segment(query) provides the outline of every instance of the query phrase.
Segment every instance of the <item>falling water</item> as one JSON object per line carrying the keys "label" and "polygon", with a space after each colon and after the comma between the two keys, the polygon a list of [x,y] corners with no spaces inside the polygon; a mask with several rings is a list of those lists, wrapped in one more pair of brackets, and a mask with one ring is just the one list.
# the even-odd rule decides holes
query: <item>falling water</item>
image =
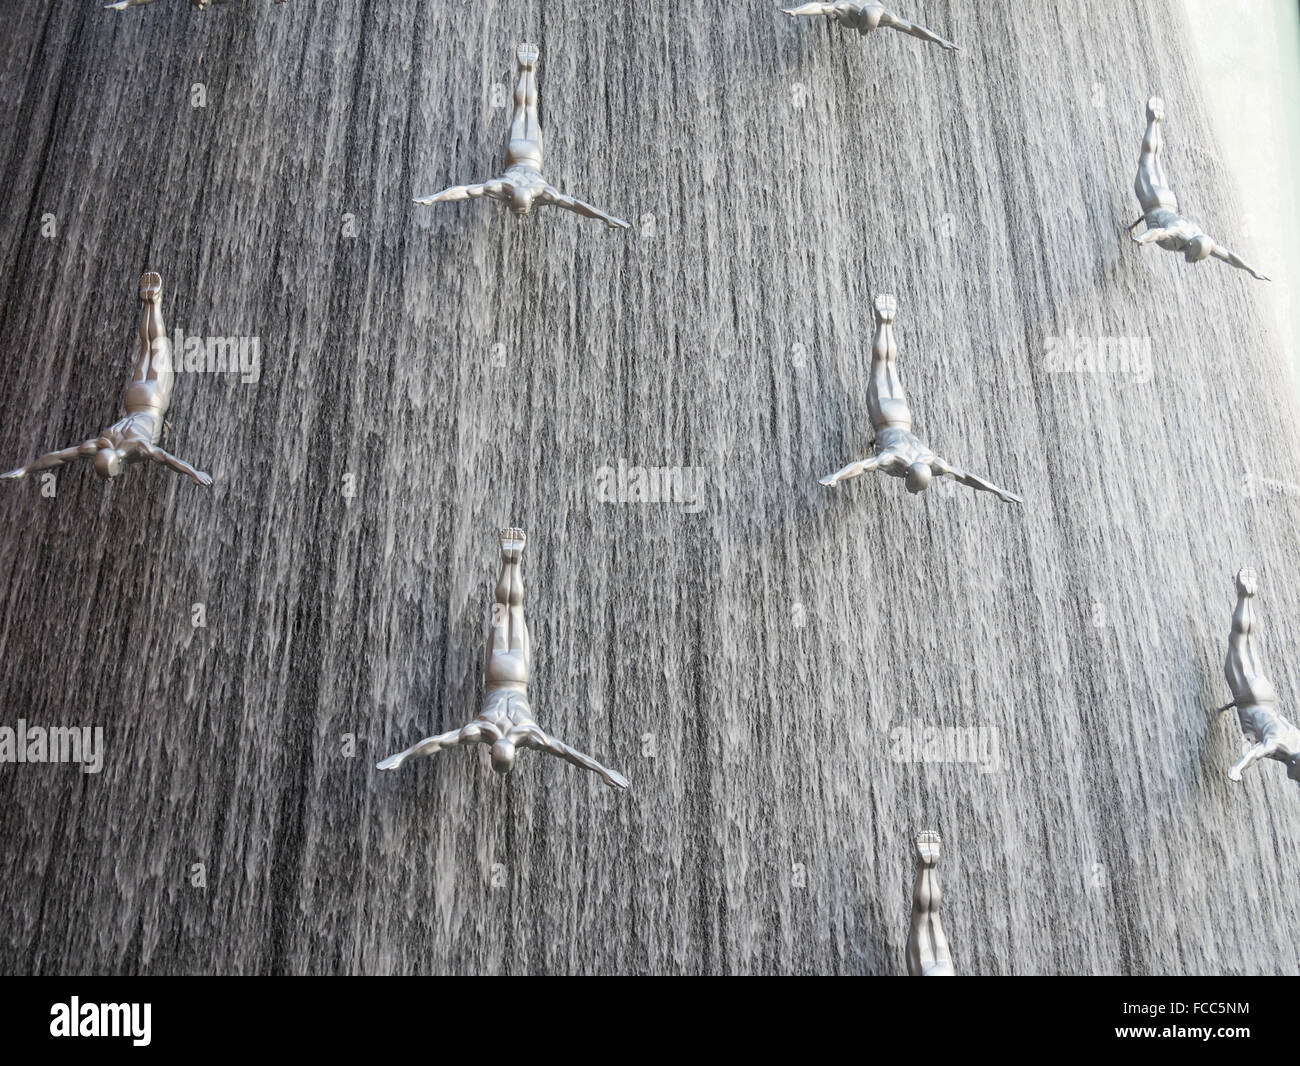
{"label": "falling water", "polygon": [[[0,766],[0,964],[5,972],[903,972],[914,832],[931,824],[944,834],[944,921],[960,971],[972,974],[1298,972],[1300,794],[1271,761],[1228,783],[1239,741],[1221,671],[1237,566],[1260,568],[1262,645],[1287,712],[1300,712],[1300,672],[1288,658],[1300,627],[1300,449],[1288,364],[1259,283],[1216,262],[1196,265],[1123,239],[1147,96],[1166,98],[1169,172],[1188,213],[1251,258],[1174,4],[910,3],[906,13],[964,46],[955,56],[892,32],[865,38],[758,3],[643,2],[607,16],[576,0],[463,4],[326,0],[193,11],[178,0],[120,14],[48,0],[30,5],[0,43],[0,97],[13,121],[0,149],[7,196],[0,214],[0,337],[13,378],[0,401],[0,463],[78,442],[112,418],[134,347],[136,277],[161,271],[169,326],[188,335],[258,338],[261,374],[182,373],[167,446],[217,478],[209,492],[154,467],[103,487],[85,466],[62,472],[52,499],[34,482],[0,486],[0,722],[105,726],[106,766]],[[540,724],[628,775],[628,794],[537,753],[495,778],[484,750],[452,751],[382,775],[377,758],[474,715],[500,525],[528,528],[525,576]],[[883,478],[823,490],[815,478],[866,452],[871,294],[897,292],[900,365],[922,435],[952,461],[1023,493],[1023,509],[948,484],[916,499]],[[414,207],[411,198],[495,173],[505,151],[515,44],[537,39],[549,178],[634,224],[621,233],[552,209],[520,221],[492,203]],[[619,503],[601,469],[697,470],[699,499]]]}

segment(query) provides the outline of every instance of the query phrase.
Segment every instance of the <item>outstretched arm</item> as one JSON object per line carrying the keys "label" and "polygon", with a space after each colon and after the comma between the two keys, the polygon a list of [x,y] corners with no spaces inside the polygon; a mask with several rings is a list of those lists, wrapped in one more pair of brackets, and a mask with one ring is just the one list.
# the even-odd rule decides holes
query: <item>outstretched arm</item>
{"label": "outstretched arm", "polygon": [[548,186],[541,197],[544,202],[567,209],[587,217],[604,221],[609,228],[629,228],[630,224],[626,221],[612,216],[579,199],[560,192]]}
{"label": "outstretched arm", "polygon": [[883,15],[880,23],[928,42],[936,44],[947,50],[959,50],[958,46],[942,37],[925,27],[911,22],[899,16],[887,12]]}
{"label": "outstretched arm", "polygon": [[1023,503],[1022,498],[1016,494],[1001,488],[977,475],[971,474],[950,465],[944,460],[936,458],[931,464],[932,468],[937,475],[950,477],[971,488],[996,494],[1003,502],[1012,503]]}
{"label": "outstretched arm", "polygon": [[841,481],[856,478],[864,474],[879,469],[886,456],[878,455],[849,464],[835,473],[819,479],[820,484],[830,487]]}
{"label": "outstretched arm", "polygon": [[836,12],[833,3],[807,3],[793,9],[782,9],[790,17],[832,15]]}
{"label": "outstretched arm", "polygon": [[408,759],[433,755],[445,748],[458,745],[464,739],[461,728],[443,734],[425,738],[406,750],[388,757],[376,765],[380,770],[396,770]]}
{"label": "outstretched arm", "polygon": [[213,480],[210,475],[197,470],[187,463],[164,450],[152,445],[142,445],[140,449],[142,454],[147,458],[163,465],[178,473],[189,477],[197,484],[205,487],[213,485]]}
{"label": "outstretched arm", "polygon": [[1229,779],[1237,782],[1242,781],[1243,771],[1261,759],[1269,757],[1281,750],[1281,744],[1276,741],[1266,743],[1262,742],[1249,749],[1243,756],[1228,772]]}
{"label": "outstretched arm", "polygon": [[141,6],[155,2],[155,0],[117,0],[119,1],[106,5],[106,9],[113,10],[124,10],[133,6]]}
{"label": "outstretched arm", "polygon": [[426,205],[442,202],[450,202],[459,201],[491,195],[488,182],[479,184],[454,186],[427,197],[417,198],[413,202],[417,204]]}
{"label": "outstretched arm", "polygon": [[1217,244],[1210,255],[1232,266],[1246,271],[1258,280],[1267,281],[1271,279],[1255,270],[1234,253]]}
{"label": "outstretched arm", "polygon": [[620,774],[607,768],[589,756],[548,735],[538,728],[533,728],[526,736],[523,742],[526,746],[555,755],[581,768],[595,773],[601,777],[607,785],[620,789],[628,789],[629,782]]}
{"label": "outstretched arm", "polygon": [[96,440],[88,440],[77,446],[49,453],[22,467],[0,474],[0,480],[14,480],[21,479],[32,473],[62,465],[76,460],[93,456],[104,442]]}

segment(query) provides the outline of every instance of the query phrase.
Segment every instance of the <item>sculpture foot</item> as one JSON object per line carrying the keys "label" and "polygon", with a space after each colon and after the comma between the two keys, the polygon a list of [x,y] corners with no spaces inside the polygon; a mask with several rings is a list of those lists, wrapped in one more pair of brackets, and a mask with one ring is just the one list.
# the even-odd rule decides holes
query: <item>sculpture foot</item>
{"label": "sculpture foot", "polygon": [[530,70],[534,69],[539,59],[540,54],[539,47],[532,43],[523,43],[518,46],[517,53],[517,58],[520,69],[525,70]]}
{"label": "sculpture foot", "polygon": [[918,834],[915,842],[918,861],[921,866],[928,867],[935,867],[939,861],[942,841],[938,832],[933,830],[926,830]]}
{"label": "sculpture foot", "polygon": [[878,321],[884,323],[892,323],[897,312],[897,298],[891,294],[878,294],[875,299],[875,313]]}
{"label": "sculpture foot", "polygon": [[1243,567],[1237,574],[1236,582],[1238,595],[1244,598],[1250,598],[1256,596],[1258,585],[1258,579],[1256,571],[1251,567]]}
{"label": "sculpture foot", "polygon": [[1153,123],[1159,123],[1163,121],[1165,117],[1165,106],[1161,97],[1154,96],[1149,99],[1147,106],[1147,121]]}
{"label": "sculpture foot", "polygon": [[162,278],[157,272],[147,272],[141,276],[139,286],[139,297],[142,302],[150,303],[157,302],[161,295],[162,287]]}
{"label": "sculpture foot", "polygon": [[515,564],[520,563],[526,542],[525,530],[513,528],[499,530],[499,539],[501,555],[504,563]]}

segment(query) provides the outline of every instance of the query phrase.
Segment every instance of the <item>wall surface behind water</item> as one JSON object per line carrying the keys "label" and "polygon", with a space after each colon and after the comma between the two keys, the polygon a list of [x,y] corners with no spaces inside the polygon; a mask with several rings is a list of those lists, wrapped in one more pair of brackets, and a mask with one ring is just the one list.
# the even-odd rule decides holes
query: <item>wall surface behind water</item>
{"label": "wall surface behind water", "polygon": [[1300,0],[1182,0],[1202,88],[1221,155],[1242,203],[1242,238],[1253,244],[1260,261],[1269,263],[1268,275],[1276,282],[1268,291],[1295,374],[1300,375],[1300,229],[1300,61]]}
{"label": "wall surface behind water", "polygon": [[[1175,3],[908,3],[906,13],[964,45],[955,56],[894,33],[865,39],[755,3],[646,2],[594,17],[589,3],[263,2],[198,13],[175,1],[120,14],[52,0],[30,4],[1,41],[0,339],[12,386],[0,397],[0,454],[13,464],[82,439],[112,418],[133,351],[139,272],[163,272],[168,323],[190,334],[260,337],[262,378],[183,373],[175,389],[170,446],[217,478],[211,492],[151,468],[105,488],[83,467],[63,472],[52,500],[34,482],[0,486],[0,724],[104,725],[105,767],[0,765],[0,969],[16,972],[903,972],[914,832],[934,824],[945,836],[943,918],[962,973],[1297,973],[1300,794],[1272,761],[1234,787],[1224,776],[1240,747],[1235,720],[1214,720],[1237,566],[1260,568],[1262,638],[1274,682],[1294,716],[1300,624],[1300,451],[1287,362],[1259,283],[1216,262],[1195,266],[1123,239],[1148,94],[1166,97],[1169,167],[1186,210],[1249,258]],[[535,753],[504,781],[488,772],[485,751],[454,751],[381,775],[375,759],[475,713],[500,524],[529,530],[525,569],[541,725],[629,775],[629,794]],[[950,459],[1024,493],[1023,509],[949,486],[915,499],[884,478],[823,490],[815,478],[865,452],[871,293],[896,291],[901,367],[923,434]],[[515,43],[537,39],[550,177],[637,224],[624,234],[551,210],[521,223],[493,204],[415,208],[410,198],[490,174],[503,155]],[[703,470],[702,508],[600,502],[596,470],[618,464]],[[1150,372],[1051,372],[1049,338],[1149,338]],[[958,726],[985,738],[987,762],[909,762],[899,731]]]}

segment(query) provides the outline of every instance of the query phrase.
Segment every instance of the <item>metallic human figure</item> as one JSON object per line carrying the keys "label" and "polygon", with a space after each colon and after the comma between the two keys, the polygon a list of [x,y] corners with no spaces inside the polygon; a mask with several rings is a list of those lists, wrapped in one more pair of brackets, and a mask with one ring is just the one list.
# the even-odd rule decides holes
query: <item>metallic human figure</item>
{"label": "metallic human figure", "polygon": [[378,763],[379,770],[395,770],[410,758],[432,755],[448,747],[473,743],[490,744],[493,770],[504,775],[512,770],[518,748],[528,748],[552,754],[599,775],[609,786],[626,790],[628,783],[624,777],[540,730],[531,715],[527,692],[531,662],[529,637],[524,617],[521,561],[526,539],[523,529],[502,529],[499,534],[502,568],[497,587],[485,664],[485,693],[482,712],[462,728],[421,740],[413,746]]}
{"label": "metallic human figure", "polygon": [[518,46],[517,55],[519,76],[514,96],[515,106],[504,175],[481,184],[456,186],[413,202],[424,205],[463,200],[485,196],[508,203],[515,216],[524,217],[537,205],[554,205],[587,217],[604,221],[609,228],[628,228],[629,222],[611,216],[583,201],[563,193],[551,186],[542,176],[543,158],[542,133],[538,112],[538,92],[535,72],[539,54],[538,46],[525,43]]}
{"label": "metallic human figure", "polygon": [[793,17],[808,16],[813,17],[826,16],[848,28],[855,29],[863,36],[881,27],[894,29],[940,46],[946,50],[957,51],[959,47],[930,30],[905,19],[886,8],[883,4],[874,2],[852,2],[846,0],[829,3],[808,3],[793,9],[784,9],[784,13]]}
{"label": "metallic human figure", "polygon": [[[1199,262],[1212,256],[1249,273],[1258,280],[1271,280],[1256,271],[1234,253],[1219,245],[1196,224],[1179,213],[1177,198],[1167,182],[1162,163],[1164,143],[1161,128],[1165,115],[1163,100],[1153,96],[1147,103],[1147,125],[1134,186],[1143,214],[1126,229],[1134,241],[1142,245],[1153,243],[1166,250],[1183,253],[1188,262]],[[1145,221],[1146,227],[1142,234],[1136,235],[1133,231]]]}
{"label": "metallic human figure", "polygon": [[1254,744],[1227,773],[1232,781],[1241,781],[1244,770],[1262,758],[1271,758],[1287,764],[1289,777],[1300,782],[1300,730],[1276,711],[1278,696],[1263,670],[1262,657],[1254,645],[1255,619],[1253,600],[1257,591],[1257,575],[1252,568],[1243,568],[1236,576],[1237,603],[1233,616],[1225,667],[1226,680],[1234,698],[1232,702],[1219,709],[1219,714],[1236,707],[1242,731]]}
{"label": "metallic human figure", "polygon": [[897,349],[892,325],[897,309],[896,297],[882,293],[875,300],[876,331],[873,342],[872,376],[868,392],[868,402],[875,431],[874,455],[851,464],[819,481],[827,487],[875,471],[904,479],[909,493],[920,493],[930,485],[934,476],[946,476],[977,490],[995,493],[1006,503],[1022,503],[1020,497],[977,476],[960,470],[934,454],[929,447],[911,432],[912,416],[896,368]]}
{"label": "metallic human figure", "polygon": [[[106,9],[113,10],[123,10],[136,6],[142,6],[156,2],[156,0],[119,0],[117,2],[106,5]],[[234,0],[190,0],[191,6],[200,10],[208,10],[213,3],[222,4],[234,2]],[[274,0],[276,4],[285,2],[285,0]]]}
{"label": "metallic human figure", "polygon": [[937,869],[941,847],[941,837],[934,830],[925,830],[916,837],[916,874],[913,891],[913,902],[910,931],[907,943],[907,963],[909,976],[954,976],[955,972],[947,940],[941,925],[938,912],[942,900]]}
{"label": "metallic human figure", "polygon": [[139,321],[140,350],[123,399],[125,417],[81,445],[49,453],[22,467],[0,475],[0,480],[22,479],[29,474],[85,458],[92,458],[94,472],[103,479],[115,478],[121,474],[126,465],[146,459],[159,463],[190,478],[201,486],[211,486],[212,478],[157,446],[164,433],[166,411],[169,406],[174,379],[169,341],[161,310],[162,282],[159,274],[150,272],[140,278],[139,297],[143,304]]}

